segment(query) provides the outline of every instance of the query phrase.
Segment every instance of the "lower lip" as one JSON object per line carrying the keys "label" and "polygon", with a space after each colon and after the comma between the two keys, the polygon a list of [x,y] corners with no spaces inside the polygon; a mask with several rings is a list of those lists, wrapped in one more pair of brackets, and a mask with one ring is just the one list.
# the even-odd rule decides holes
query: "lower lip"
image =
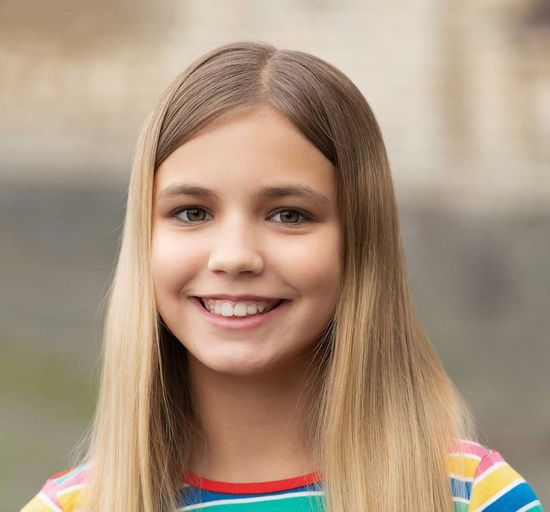
{"label": "lower lip", "polygon": [[289,300],[285,300],[277,307],[266,313],[256,315],[247,317],[241,317],[235,316],[229,317],[225,317],[213,314],[205,308],[203,306],[199,299],[195,297],[191,297],[190,300],[198,309],[205,319],[215,326],[227,329],[238,330],[247,330],[256,328],[269,322],[278,316],[286,310],[291,301]]}

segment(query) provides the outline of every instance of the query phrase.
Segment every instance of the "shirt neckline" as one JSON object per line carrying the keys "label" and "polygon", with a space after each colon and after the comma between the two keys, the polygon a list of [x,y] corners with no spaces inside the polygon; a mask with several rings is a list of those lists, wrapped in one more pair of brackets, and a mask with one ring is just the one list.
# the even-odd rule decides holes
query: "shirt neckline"
{"label": "shirt neckline", "polygon": [[200,476],[189,470],[185,473],[184,482],[194,487],[213,492],[235,494],[265,493],[289,490],[320,482],[320,472],[313,472],[298,476],[289,478],[269,481],[257,482],[227,482],[208,479]]}

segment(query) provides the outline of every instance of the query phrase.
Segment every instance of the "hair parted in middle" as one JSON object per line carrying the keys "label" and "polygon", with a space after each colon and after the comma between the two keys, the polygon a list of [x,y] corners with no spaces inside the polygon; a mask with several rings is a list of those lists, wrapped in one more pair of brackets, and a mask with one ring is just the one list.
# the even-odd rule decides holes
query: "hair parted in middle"
{"label": "hair parted in middle", "polygon": [[447,452],[457,437],[477,438],[471,413],[447,373],[418,320],[408,286],[396,204],[386,150],[375,116],[359,89],[338,68],[306,52],[279,49],[265,42],[243,41],[221,45],[198,58],[172,82],[146,120],[138,142],[129,185],[127,208],[120,251],[108,299],[99,400],[86,459],[93,460],[93,484],[87,494],[89,511],[151,512],[175,510],[177,490],[200,433],[193,416],[186,373],[186,350],[158,317],[150,261],[154,172],[171,153],[204,128],[241,110],[268,104],[282,113],[332,162],[336,170],[336,194],[343,238],[341,287],[335,314],[315,348],[310,382],[315,388],[315,403],[308,408],[311,448],[322,476],[328,512],[344,512],[421,510],[425,512],[453,512],[447,468]]}

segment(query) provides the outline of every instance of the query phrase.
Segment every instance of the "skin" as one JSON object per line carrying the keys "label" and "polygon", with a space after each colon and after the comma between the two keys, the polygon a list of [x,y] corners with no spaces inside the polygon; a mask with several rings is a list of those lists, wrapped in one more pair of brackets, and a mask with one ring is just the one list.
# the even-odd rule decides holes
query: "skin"
{"label": "skin", "polygon": [[[307,403],[311,400],[304,376],[310,351],[334,315],[341,272],[341,231],[336,203],[335,167],[285,116],[269,105],[241,111],[202,130],[172,153],[157,170],[154,181],[152,267],[157,308],[164,322],[187,349],[192,398],[204,437],[201,454],[190,467],[194,472],[208,479],[231,482],[251,482],[275,480],[301,475],[314,470],[304,446],[305,419],[299,397]],[[248,331],[232,331],[209,325],[188,297],[224,293],[233,295],[246,294],[290,299],[289,307],[272,321]],[[323,202],[298,197],[258,198],[253,193],[261,187],[281,184],[306,185],[327,199]],[[199,185],[215,191],[219,197],[196,197],[187,195],[159,198],[168,185],[181,183]],[[294,209],[303,210],[315,219],[310,221]],[[187,210],[173,213],[178,207],[192,207]]]}

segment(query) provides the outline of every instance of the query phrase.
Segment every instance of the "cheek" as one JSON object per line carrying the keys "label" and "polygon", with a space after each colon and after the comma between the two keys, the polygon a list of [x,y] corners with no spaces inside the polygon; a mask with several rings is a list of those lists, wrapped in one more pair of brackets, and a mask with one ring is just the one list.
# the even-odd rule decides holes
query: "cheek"
{"label": "cheek", "polygon": [[[265,271],[269,274],[274,273],[277,278],[285,281],[309,307],[325,314],[334,307],[340,281],[341,272],[339,232],[336,226],[329,225],[322,231],[308,239],[301,237],[290,239],[283,244],[278,240],[263,247],[266,258],[264,262],[266,266]],[[204,270],[208,258],[194,245],[196,250],[189,250],[189,245],[160,230],[153,234],[151,260],[156,299],[160,309],[170,301],[179,300],[181,293],[185,286]]]}
{"label": "cheek", "polygon": [[171,237],[165,236],[161,233],[153,235],[151,257],[151,265],[155,290],[155,295],[159,305],[171,297],[178,296],[186,282],[191,279],[196,269],[192,258],[193,252],[186,249],[185,245]]}
{"label": "cheek", "polygon": [[284,265],[287,275],[300,291],[304,298],[317,299],[325,302],[337,291],[340,281],[341,268],[339,239],[338,230],[333,227],[325,230],[307,243],[301,241],[294,246],[286,243],[283,253],[279,256],[284,259]]}
{"label": "cheek", "polygon": [[295,320],[303,336],[306,332],[317,334],[323,331],[335,312],[341,280],[341,263],[339,230],[335,227],[330,227],[305,244],[303,239],[294,245],[290,243],[279,249],[279,268],[286,281],[291,284],[299,296],[298,315]]}

